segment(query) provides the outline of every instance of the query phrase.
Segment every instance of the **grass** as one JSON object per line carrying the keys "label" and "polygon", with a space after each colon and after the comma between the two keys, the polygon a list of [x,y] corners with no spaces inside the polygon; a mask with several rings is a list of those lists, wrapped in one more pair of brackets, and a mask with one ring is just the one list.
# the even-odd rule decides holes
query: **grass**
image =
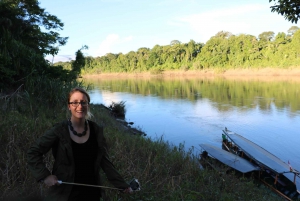
{"label": "grass", "polygon": [[[193,153],[192,149],[185,151],[184,145],[174,146],[165,142],[162,138],[154,139],[132,134],[129,130],[115,120],[111,113],[101,105],[91,105],[92,120],[104,126],[111,160],[127,182],[136,177],[141,185],[142,190],[130,195],[119,193],[114,190],[105,190],[108,197],[112,200],[164,201],[169,200],[193,201],[208,200],[213,201],[254,200],[282,200],[265,188],[258,187],[254,180],[237,177],[233,174],[221,174],[212,170],[201,170],[197,158]],[[12,197],[19,198],[18,200],[41,200],[45,193],[46,189],[43,185],[35,182],[27,167],[26,160],[26,153],[32,143],[56,122],[66,119],[67,110],[66,103],[66,94],[76,83],[69,83],[65,85],[54,83],[49,90],[47,83],[41,83],[37,86],[33,84],[25,89],[20,89],[11,95],[1,96],[0,101],[1,108],[0,117],[0,200],[8,200]],[[53,161],[52,157],[49,153],[44,159],[47,167],[51,168]],[[104,186],[112,186],[108,181],[104,179]],[[47,100],[51,97],[51,103]],[[42,94],[39,90],[43,90]]]}

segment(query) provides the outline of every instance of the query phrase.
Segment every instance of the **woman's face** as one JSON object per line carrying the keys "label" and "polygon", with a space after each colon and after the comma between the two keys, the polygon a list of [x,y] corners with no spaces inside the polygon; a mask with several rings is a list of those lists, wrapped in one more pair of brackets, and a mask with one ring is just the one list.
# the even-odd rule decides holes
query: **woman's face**
{"label": "woman's face", "polygon": [[85,118],[86,114],[87,116],[88,108],[88,100],[85,94],[82,93],[78,91],[75,91],[71,96],[69,102],[68,107],[71,112],[73,118],[79,118],[77,119]]}

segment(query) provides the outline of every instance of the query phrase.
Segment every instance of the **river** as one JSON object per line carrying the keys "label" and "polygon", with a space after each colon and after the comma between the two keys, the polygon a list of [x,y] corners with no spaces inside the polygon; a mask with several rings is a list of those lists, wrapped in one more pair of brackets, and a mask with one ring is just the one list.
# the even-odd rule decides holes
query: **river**
{"label": "river", "polygon": [[184,146],[185,150],[190,150],[197,154],[201,151],[199,144],[206,143],[221,147],[221,138],[222,130],[226,127],[230,130],[239,134],[256,143],[281,159],[286,163],[290,162],[293,168],[300,170],[300,153],[299,149],[300,141],[300,91],[299,82],[291,81],[237,80],[221,78],[175,78],[171,79],[155,78],[144,79],[140,78],[113,78],[107,79],[97,78],[83,80],[87,84],[92,84],[93,88],[89,91],[92,103],[100,103],[108,106],[113,102],[125,101],[126,111],[126,121],[134,123],[133,127],[137,127],[146,133],[152,140],[162,139],[176,146]]}

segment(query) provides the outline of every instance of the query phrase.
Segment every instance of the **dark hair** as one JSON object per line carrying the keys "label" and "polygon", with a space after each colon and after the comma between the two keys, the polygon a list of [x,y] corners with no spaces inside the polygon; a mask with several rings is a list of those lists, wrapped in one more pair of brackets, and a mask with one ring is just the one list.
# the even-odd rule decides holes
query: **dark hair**
{"label": "dark hair", "polygon": [[90,103],[90,97],[88,93],[84,89],[79,87],[76,87],[72,89],[69,93],[68,100],[67,99],[68,103],[70,102],[70,98],[75,92],[79,92],[84,94],[84,96],[85,94],[88,100],[88,103]]}

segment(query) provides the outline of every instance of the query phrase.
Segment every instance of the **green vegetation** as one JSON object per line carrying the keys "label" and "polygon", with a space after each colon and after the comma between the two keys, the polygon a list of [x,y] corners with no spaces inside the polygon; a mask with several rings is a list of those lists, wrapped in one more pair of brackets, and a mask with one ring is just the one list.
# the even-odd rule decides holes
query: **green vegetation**
{"label": "green vegetation", "polygon": [[[17,0],[0,0],[0,24],[1,28],[0,33],[0,90],[6,92],[17,88],[20,86],[25,85],[25,89],[27,80],[33,80],[42,79],[40,78],[47,79],[67,81],[67,82],[77,78],[81,70],[81,67],[85,65],[85,60],[81,51],[82,48],[76,52],[76,60],[71,62],[71,67],[68,71],[61,66],[57,65],[54,68],[49,62],[43,58],[47,55],[55,55],[59,52],[59,47],[65,45],[67,41],[68,37],[61,37],[57,31],[62,29],[64,25],[57,17],[46,12],[44,9],[40,8],[37,0],[25,0],[21,1]],[[83,48],[87,48],[85,45]]]}
{"label": "green vegetation", "polygon": [[297,22],[300,17],[300,2],[297,0],[269,0],[269,2],[273,2],[272,1],[276,2],[272,7],[271,5],[271,10],[272,12],[276,12],[279,14],[280,14],[285,17],[286,20],[297,23]]}
{"label": "green vegetation", "polygon": [[[140,72],[149,72],[152,74],[159,74],[165,70],[203,70],[212,69],[218,71],[223,71],[227,69],[243,68],[246,69],[254,69],[268,67],[283,69],[293,67],[299,67],[300,59],[300,31],[297,26],[292,26],[288,31],[288,33],[280,32],[276,35],[271,31],[267,31],[260,34],[257,39],[255,36],[245,34],[235,35],[223,31],[219,32],[204,44],[196,42],[192,40],[187,43],[182,43],[176,40],[171,41],[170,45],[163,46],[155,45],[152,49],[146,48],[139,48],[136,52],[132,51],[126,54],[119,53],[117,54],[109,53],[104,56],[94,58],[92,57],[87,57],[84,66],[81,71],[81,74],[97,74],[115,72],[135,73]],[[64,67],[64,69],[70,69],[71,62],[59,62],[54,65],[59,65]]]}
{"label": "green vegetation", "polygon": [[[134,177],[138,179],[141,184],[142,190],[131,195],[119,194],[114,190],[106,190],[108,196],[114,200],[121,198],[125,200],[209,200],[281,200],[266,188],[259,188],[253,180],[244,178],[240,179],[232,174],[220,174],[211,170],[201,170],[196,156],[192,155],[193,149],[185,151],[184,145],[173,146],[165,142],[161,138],[153,140],[142,136],[133,135],[112,117],[109,110],[100,105],[91,105],[92,119],[98,123],[104,125],[111,159],[128,182]],[[31,196],[42,197],[46,191],[45,187],[34,180],[27,168],[26,161],[26,153],[30,145],[40,136],[55,123],[67,118],[66,96],[69,90],[79,83],[71,83],[65,84],[48,82],[47,80],[41,80],[38,86],[30,85],[26,91],[19,90],[8,96],[1,96],[0,129],[0,198],[5,200],[11,196],[34,199]],[[45,157],[45,162],[49,168],[53,161],[51,153]],[[105,185],[110,186],[106,179]]]}

